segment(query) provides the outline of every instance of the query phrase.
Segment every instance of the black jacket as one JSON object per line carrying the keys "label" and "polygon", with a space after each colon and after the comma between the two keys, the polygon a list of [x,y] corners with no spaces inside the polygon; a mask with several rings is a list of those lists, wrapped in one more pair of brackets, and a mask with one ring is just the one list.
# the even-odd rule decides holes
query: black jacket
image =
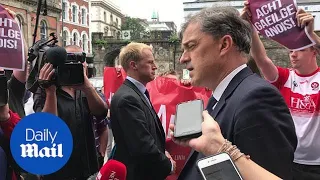
{"label": "black jacket", "polygon": [[[217,121],[220,126],[223,136],[234,144],[244,153],[250,156],[253,161],[272,173],[286,180],[292,179],[292,169],[294,154],[297,144],[297,139],[294,124],[292,118],[283,98],[277,89],[261,78],[252,72],[249,68],[245,68],[234,77],[222,95],[211,114],[212,117]],[[188,160],[179,177],[179,180],[189,180],[202,179],[198,171],[196,164],[197,160],[204,157],[204,155],[194,151]]]}
{"label": "black jacket", "polygon": [[127,168],[127,180],[156,180],[165,179],[169,174],[171,170],[171,162],[165,155],[165,134],[159,119],[155,111],[149,104],[144,96],[133,83],[126,79],[123,84],[114,95],[111,102],[110,114],[111,118],[112,131],[115,139],[116,149],[113,159],[117,160],[125,164]]}

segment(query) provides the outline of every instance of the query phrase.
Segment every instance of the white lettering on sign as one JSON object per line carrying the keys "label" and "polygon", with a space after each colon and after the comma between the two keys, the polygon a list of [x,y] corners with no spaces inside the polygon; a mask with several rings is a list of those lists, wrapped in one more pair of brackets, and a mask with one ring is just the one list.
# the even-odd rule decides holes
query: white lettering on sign
{"label": "white lettering on sign", "polygon": [[110,92],[109,99],[108,97],[109,106],[111,103],[111,101],[114,94],[113,92]]}
{"label": "white lettering on sign", "polygon": [[294,4],[290,4],[284,7],[281,3],[281,0],[275,0],[257,9],[256,10],[257,18],[260,20],[256,22],[255,21],[254,25],[258,31],[264,31],[266,36],[269,37],[273,37],[280,34],[285,32],[297,26],[295,20],[294,22],[294,17],[296,13],[295,7]]}
{"label": "white lettering on sign", "polygon": [[14,49],[18,49],[18,40],[21,40],[21,34],[20,30],[15,30],[10,28],[13,28],[13,24],[15,23],[12,19],[8,18],[0,18],[0,48]]}
{"label": "white lettering on sign", "polygon": [[0,26],[7,27],[8,27],[12,28],[13,26],[13,20],[9,18],[0,18]]}
{"label": "white lettering on sign", "polygon": [[259,17],[264,17],[264,16],[269,14],[276,10],[277,10],[277,9],[282,7],[281,0],[277,0],[273,1],[265,5],[264,5],[257,9],[256,10],[257,16],[259,20],[261,18]]}
{"label": "white lettering on sign", "polygon": [[[158,112],[158,116],[162,123],[163,128],[165,132],[165,136],[168,138],[171,138],[171,136],[169,132],[169,127],[167,127],[167,122],[168,122],[167,118],[167,114],[166,105],[160,105],[159,111]],[[173,124],[174,123],[175,115],[172,115],[171,113],[170,118],[169,124]]]}

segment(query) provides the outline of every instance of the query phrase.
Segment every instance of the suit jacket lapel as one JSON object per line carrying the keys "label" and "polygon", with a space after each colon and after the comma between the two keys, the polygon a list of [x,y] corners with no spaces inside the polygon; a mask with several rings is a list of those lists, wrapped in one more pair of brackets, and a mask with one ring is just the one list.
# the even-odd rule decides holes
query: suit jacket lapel
{"label": "suit jacket lapel", "polygon": [[225,104],[226,100],[233,92],[240,83],[248,76],[253,74],[254,73],[250,70],[251,69],[247,67],[243,69],[231,80],[231,81],[223,93],[219,101],[218,101],[216,106],[210,115],[215,119],[222,108]]}
{"label": "suit jacket lapel", "polygon": [[[159,119],[155,111],[152,106],[151,101],[150,104],[147,102],[147,100],[137,87],[130,81],[126,79],[124,82],[124,84],[128,86],[134,90],[140,97],[144,103],[146,105],[153,116],[154,117],[157,128],[160,133],[162,138],[164,139],[162,140],[165,140],[165,136],[164,131],[161,124]],[[150,105],[151,103],[151,107]]]}

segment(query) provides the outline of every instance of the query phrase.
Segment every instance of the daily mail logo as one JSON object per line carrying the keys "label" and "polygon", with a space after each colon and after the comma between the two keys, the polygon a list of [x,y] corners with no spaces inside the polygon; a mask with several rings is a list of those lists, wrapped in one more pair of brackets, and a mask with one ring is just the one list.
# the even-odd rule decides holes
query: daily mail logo
{"label": "daily mail logo", "polygon": [[21,149],[21,157],[29,157],[31,158],[36,157],[34,158],[41,157],[41,158],[48,157],[46,158],[54,157],[52,158],[58,157],[62,158],[63,157],[63,153],[62,148],[63,150],[63,144],[58,144],[54,143],[57,136],[58,132],[53,133],[48,129],[44,129],[42,133],[42,131],[36,131],[32,129],[28,128],[26,130],[26,140],[27,142],[31,142],[35,141],[37,142],[46,141],[51,142],[52,146],[53,147],[44,147],[39,149],[39,148],[38,144],[34,143],[30,144],[31,143],[26,144],[22,144],[20,145]]}
{"label": "daily mail logo", "polygon": [[44,175],[52,174],[62,168],[66,164],[70,157],[72,152],[73,146],[73,141],[71,133],[68,127],[63,120],[58,117],[48,113],[36,113],[25,117],[18,123],[13,132],[11,136],[10,143],[11,151],[14,158],[18,165],[26,171],[33,174]]}

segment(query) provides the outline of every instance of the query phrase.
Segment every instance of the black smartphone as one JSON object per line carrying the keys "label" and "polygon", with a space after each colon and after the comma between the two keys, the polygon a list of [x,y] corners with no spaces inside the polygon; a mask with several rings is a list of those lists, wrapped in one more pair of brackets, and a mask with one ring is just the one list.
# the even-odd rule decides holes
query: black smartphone
{"label": "black smartphone", "polygon": [[176,114],[174,123],[175,127],[173,136],[178,139],[186,139],[195,138],[201,136],[202,132],[202,126],[203,119],[202,115],[203,109],[203,101],[199,99],[191,101],[190,101],[178,104],[176,110]]}
{"label": "black smartphone", "polygon": [[8,103],[8,98],[7,83],[7,78],[3,72],[3,75],[0,71],[0,106],[3,106]]}

